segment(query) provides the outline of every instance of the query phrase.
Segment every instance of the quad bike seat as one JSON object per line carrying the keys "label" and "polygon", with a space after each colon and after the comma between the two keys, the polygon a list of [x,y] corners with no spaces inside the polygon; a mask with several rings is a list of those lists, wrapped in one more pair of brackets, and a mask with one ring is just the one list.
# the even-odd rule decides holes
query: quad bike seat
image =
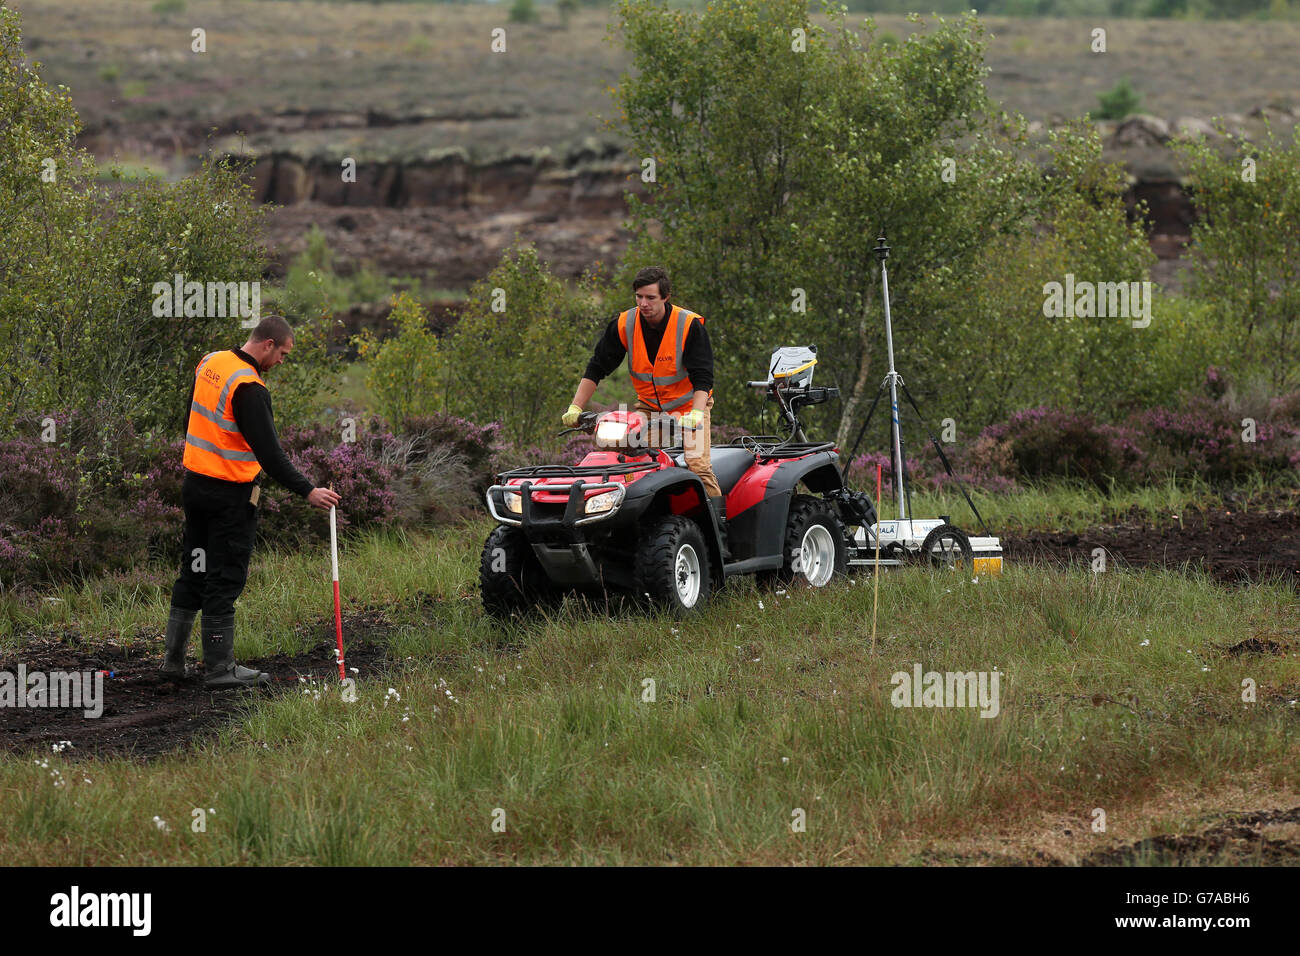
{"label": "quad bike seat", "polygon": [[[723,494],[729,493],[735,486],[743,475],[756,461],[754,454],[746,448],[720,446],[711,447],[710,456],[713,470]],[[677,453],[672,456],[678,466],[687,468],[683,453]]]}

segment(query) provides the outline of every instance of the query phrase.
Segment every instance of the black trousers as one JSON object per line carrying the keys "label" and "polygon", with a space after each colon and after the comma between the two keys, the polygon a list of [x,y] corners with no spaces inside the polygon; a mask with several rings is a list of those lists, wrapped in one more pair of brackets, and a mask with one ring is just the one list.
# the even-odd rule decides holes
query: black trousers
{"label": "black trousers", "polygon": [[173,588],[171,604],[176,608],[203,612],[205,622],[234,613],[234,603],[244,589],[256,532],[257,508],[249,502],[253,483],[235,483],[187,472],[181,489],[185,519],[184,541],[179,574]]}

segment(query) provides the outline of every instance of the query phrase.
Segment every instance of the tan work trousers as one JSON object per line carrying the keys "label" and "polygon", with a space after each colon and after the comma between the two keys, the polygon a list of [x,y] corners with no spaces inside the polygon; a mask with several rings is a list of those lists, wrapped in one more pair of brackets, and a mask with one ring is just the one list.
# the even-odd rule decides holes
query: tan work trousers
{"label": "tan work trousers", "polygon": [[[701,479],[707,495],[714,497],[720,496],[722,492],[712,469],[710,449],[711,409],[715,401],[711,395],[703,411],[703,418],[696,432],[683,430],[684,457],[688,468]],[[652,414],[659,410],[638,401],[637,406],[638,410]],[[673,417],[680,418],[680,413],[674,413]]]}

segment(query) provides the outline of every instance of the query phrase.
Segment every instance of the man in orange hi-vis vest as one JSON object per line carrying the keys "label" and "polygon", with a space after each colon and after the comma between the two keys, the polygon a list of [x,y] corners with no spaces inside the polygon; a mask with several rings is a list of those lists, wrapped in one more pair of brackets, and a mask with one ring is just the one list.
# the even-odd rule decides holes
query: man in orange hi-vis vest
{"label": "man in orange hi-vis vest", "polygon": [[664,269],[653,267],[640,270],[634,278],[633,289],[637,306],[615,316],[599,340],[571,404],[561,420],[572,427],[591,398],[600,380],[615,371],[626,355],[630,375],[638,397],[637,408],[646,412],[664,412],[677,416],[686,428],[683,439],[686,466],[700,477],[712,506],[720,519],[725,518],[725,501],[710,463],[710,410],[713,405],[713,355],[703,317],[669,302],[672,286]]}
{"label": "man in orange hi-vis vest", "polygon": [[279,444],[272,416],[270,396],[261,375],[282,362],[293,346],[292,327],[278,315],[262,319],[242,348],[210,353],[197,366],[187,414],[182,497],[185,515],[184,542],[179,576],[174,585],[165,639],[164,674],[175,679],[184,679],[186,651],[196,614],[203,610],[202,641],[206,687],[213,690],[269,684],[269,675],[234,663],[234,604],[244,587],[255,537],[261,471],[324,511],[338,504],[340,496],[328,488],[316,487],[293,466]]}

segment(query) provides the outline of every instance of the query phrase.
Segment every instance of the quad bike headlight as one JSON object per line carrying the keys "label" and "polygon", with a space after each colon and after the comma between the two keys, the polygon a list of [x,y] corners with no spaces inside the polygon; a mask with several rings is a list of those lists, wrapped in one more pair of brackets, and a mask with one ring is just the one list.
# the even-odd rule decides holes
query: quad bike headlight
{"label": "quad bike headlight", "polygon": [[598,494],[586,500],[584,510],[585,514],[590,515],[601,513],[608,511],[615,506],[618,501],[618,497],[616,492],[611,491]]}
{"label": "quad bike headlight", "polygon": [[597,425],[595,435],[596,444],[600,447],[617,446],[622,444],[626,437],[628,429],[628,423],[624,421],[602,421]]}
{"label": "quad bike headlight", "polygon": [[522,499],[519,493],[506,490],[503,494],[503,498],[506,509],[511,512],[517,514],[522,514]]}

